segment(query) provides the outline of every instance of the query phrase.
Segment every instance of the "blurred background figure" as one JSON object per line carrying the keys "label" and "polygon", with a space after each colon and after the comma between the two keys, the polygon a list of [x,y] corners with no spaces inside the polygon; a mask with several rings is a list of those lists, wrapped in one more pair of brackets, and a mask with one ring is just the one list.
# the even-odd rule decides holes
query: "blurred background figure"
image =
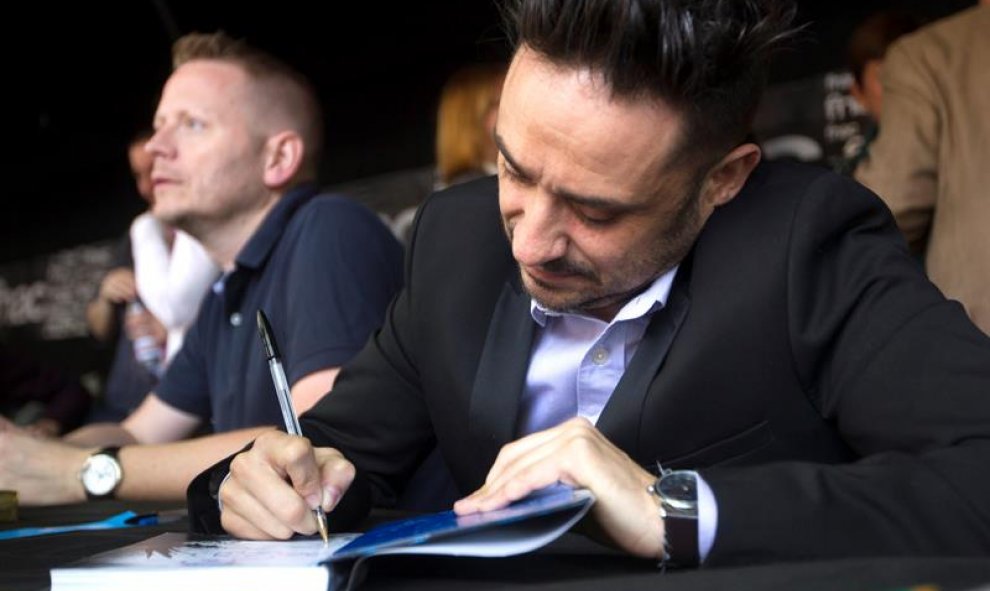
{"label": "blurred background figure", "polygon": [[505,78],[506,68],[503,64],[480,64],[462,68],[453,74],[444,85],[438,109],[436,139],[437,189],[496,173],[497,148],[494,142],[494,132],[502,86]]}
{"label": "blurred background figure", "polygon": [[836,170],[843,174],[851,175],[867,153],[870,145],[876,137],[882,105],[882,94],[881,73],[885,56],[890,45],[900,37],[916,30],[920,24],[919,18],[907,13],[896,11],[883,11],[869,17],[854,29],[847,47],[847,63],[854,78],[849,92],[870,117],[864,133],[853,137],[843,147],[843,157]]}
{"label": "blurred background figure", "polygon": [[0,414],[33,434],[46,437],[56,437],[80,425],[91,403],[91,395],[81,385],[78,379],[60,370],[46,366],[25,355],[0,347]]}
{"label": "blurred background figure", "polygon": [[855,174],[857,179],[880,195],[889,206],[913,251],[923,253],[928,276],[949,297],[962,302],[973,321],[990,335],[990,183],[990,66],[990,2],[984,0],[981,4],[926,26],[896,42],[887,54],[883,70],[883,103],[879,135]]}
{"label": "blurred background figure", "polygon": [[[497,149],[494,140],[494,132],[502,86],[506,72],[505,64],[492,63],[466,66],[455,72],[447,81],[442,90],[438,108],[435,144],[436,166],[433,191],[485,176],[495,174],[496,170]],[[390,225],[394,233],[404,244],[408,243],[409,234],[418,204],[397,213]]]}
{"label": "blurred background figure", "polygon": [[864,108],[874,122],[879,121],[882,102],[882,94],[881,73],[885,56],[890,45],[901,37],[916,30],[920,24],[919,20],[911,14],[895,11],[883,11],[873,15],[856,27],[851,36],[847,50],[848,65],[855,78],[850,93]]}
{"label": "blurred background figure", "polygon": [[94,406],[86,422],[120,421],[131,413],[153,388],[174,354],[180,348],[185,331],[195,318],[200,302],[219,270],[195,239],[156,220],[149,211],[154,200],[151,177],[152,155],[144,149],[153,132],[148,128],[135,135],[128,147],[128,158],[138,194],[148,203],[149,209],[135,218],[119,249],[114,267],[104,277],[97,296],[87,307],[87,319],[92,335],[101,342],[117,342],[103,395]]}

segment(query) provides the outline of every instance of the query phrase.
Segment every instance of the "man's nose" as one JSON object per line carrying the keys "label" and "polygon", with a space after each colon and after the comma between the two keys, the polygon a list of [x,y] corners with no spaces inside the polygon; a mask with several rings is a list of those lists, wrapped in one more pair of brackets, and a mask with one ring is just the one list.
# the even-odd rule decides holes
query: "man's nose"
{"label": "man's nose", "polygon": [[510,222],[513,256],[521,265],[536,266],[563,257],[567,248],[567,238],[562,226],[561,214],[554,205],[551,198],[539,197],[530,202],[523,212]]}
{"label": "man's nose", "polygon": [[154,135],[144,144],[144,150],[153,155],[170,156],[174,154],[174,144],[171,140],[171,134],[169,126],[165,125],[155,130]]}

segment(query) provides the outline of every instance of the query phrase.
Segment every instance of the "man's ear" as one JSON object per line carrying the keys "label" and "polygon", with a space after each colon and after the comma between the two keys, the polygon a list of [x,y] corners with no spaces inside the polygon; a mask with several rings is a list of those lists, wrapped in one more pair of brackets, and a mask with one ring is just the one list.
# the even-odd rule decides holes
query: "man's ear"
{"label": "man's ear", "polygon": [[703,193],[705,205],[712,209],[716,208],[729,202],[736,196],[743,186],[751,173],[761,160],[761,149],[754,143],[744,143],[731,151],[717,164],[710,171],[705,180]]}
{"label": "man's ear", "polygon": [[849,88],[849,92],[853,99],[865,110],[867,109],[867,102],[864,89],[863,88],[859,81],[854,78],[852,83]]}
{"label": "man's ear", "polygon": [[293,131],[284,131],[269,137],[266,142],[263,178],[265,185],[270,188],[280,188],[289,184],[301,169],[304,153],[304,143],[299,134]]}

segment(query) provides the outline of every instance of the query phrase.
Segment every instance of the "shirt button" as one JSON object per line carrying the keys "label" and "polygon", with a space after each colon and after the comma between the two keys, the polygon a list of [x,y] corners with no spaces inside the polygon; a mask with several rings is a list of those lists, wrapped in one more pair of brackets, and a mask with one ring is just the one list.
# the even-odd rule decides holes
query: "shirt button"
{"label": "shirt button", "polygon": [[235,313],[231,314],[230,319],[230,324],[235,327],[241,326],[242,320],[242,315],[236,311]]}
{"label": "shirt button", "polygon": [[598,347],[593,351],[592,356],[592,360],[594,364],[599,366],[603,365],[608,361],[609,355],[608,350],[603,347]]}

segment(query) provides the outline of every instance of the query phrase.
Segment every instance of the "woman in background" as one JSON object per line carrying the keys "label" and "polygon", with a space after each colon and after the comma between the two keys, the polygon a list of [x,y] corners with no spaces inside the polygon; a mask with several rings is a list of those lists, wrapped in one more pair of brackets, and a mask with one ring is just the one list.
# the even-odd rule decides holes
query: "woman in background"
{"label": "woman in background", "polygon": [[[460,68],[448,79],[443,88],[438,109],[435,146],[436,150],[436,170],[433,190],[439,190],[449,186],[493,174],[496,170],[497,149],[494,140],[494,131],[502,85],[506,74],[506,66],[502,64],[477,64]],[[408,244],[409,233],[418,206],[412,206],[396,214],[390,224],[394,233],[404,244]]]}

